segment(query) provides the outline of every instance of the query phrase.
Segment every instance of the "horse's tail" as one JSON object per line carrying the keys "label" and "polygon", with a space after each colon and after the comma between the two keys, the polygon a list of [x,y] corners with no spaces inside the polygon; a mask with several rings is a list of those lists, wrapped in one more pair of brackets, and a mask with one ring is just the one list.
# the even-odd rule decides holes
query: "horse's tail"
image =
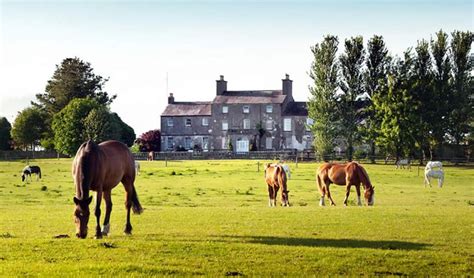
{"label": "horse's tail", "polygon": [[131,198],[132,204],[132,209],[135,214],[141,214],[143,211],[143,209],[138,199],[137,193],[135,187],[136,186],[133,186],[133,190]]}

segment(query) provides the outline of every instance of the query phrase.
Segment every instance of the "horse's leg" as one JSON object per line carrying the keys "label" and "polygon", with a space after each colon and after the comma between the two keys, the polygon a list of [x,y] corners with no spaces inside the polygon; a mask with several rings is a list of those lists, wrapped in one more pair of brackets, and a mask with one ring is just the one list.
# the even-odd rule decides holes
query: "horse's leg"
{"label": "horse's leg", "polygon": [[273,191],[273,201],[272,199],[273,203],[273,206],[276,207],[276,203],[277,203],[276,201],[278,193],[279,188],[277,187],[275,187]]}
{"label": "horse's leg", "polygon": [[269,207],[272,207],[273,190],[273,187],[269,185],[268,186],[269,202]]}
{"label": "horse's leg", "polygon": [[122,181],[126,192],[125,196],[126,196],[125,206],[127,211],[126,224],[124,232],[125,234],[130,235],[132,231],[132,226],[130,220],[130,212],[132,205],[133,185],[130,178]]}
{"label": "horse's leg", "polygon": [[325,206],[324,197],[325,199],[326,191],[326,184],[322,182],[320,176],[318,175],[320,174],[316,175],[317,184],[321,195],[319,205],[321,206]]}
{"label": "horse's leg", "polygon": [[326,185],[327,191],[327,196],[330,201],[331,205],[331,206],[335,206],[335,203],[332,198],[330,192],[329,184]]}
{"label": "horse's leg", "polygon": [[97,239],[102,238],[102,234],[100,224],[100,218],[101,212],[100,208],[102,196],[102,192],[99,188],[99,190],[97,190],[96,198],[96,202],[95,213],[97,223],[96,228],[96,234],[95,236]]}
{"label": "horse's leg", "polygon": [[356,184],[356,189],[358,201],[358,206],[362,206],[361,198],[360,185],[361,184],[357,185]]}
{"label": "horse's leg", "polygon": [[110,230],[110,225],[109,220],[110,222],[110,217],[112,209],[111,190],[108,190],[103,192],[103,197],[106,205],[106,211],[103,226],[102,231],[102,235],[108,236],[107,235],[109,234]]}
{"label": "horse's leg", "polygon": [[349,182],[346,182],[346,193],[344,201],[344,206],[347,206],[347,203],[350,192],[351,184],[350,186]]}

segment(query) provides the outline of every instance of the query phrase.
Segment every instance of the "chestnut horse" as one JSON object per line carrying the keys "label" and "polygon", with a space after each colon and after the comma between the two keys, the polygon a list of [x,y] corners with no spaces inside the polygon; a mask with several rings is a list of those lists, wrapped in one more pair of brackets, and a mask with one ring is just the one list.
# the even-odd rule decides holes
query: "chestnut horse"
{"label": "chestnut horse", "polygon": [[[109,221],[112,208],[111,191],[120,181],[123,184],[126,192],[126,198],[125,205],[127,210],[127,214],[125,230],[125,234],[131,234],[132,228],[130,221],[130,209],[132,208],[134,213],[140,214],[143,210],[138,200],[136,191],[134,186],[135,174],[134,160],[132,155],[127,146],[120,142],[116,141],[107,141],[98,145],[90,140],[81,145],[77,152],[72,165],[72,173],[76,188],[76,194],[73,199],[76,205],[75,212],[76,236],[80,238],[86,238],[87,234],[87,227],[90,213],[89,206],[92,200],[92,196],[89,196],[89,190],[96,191],[96,199],[95,214],[97,221],[95,238],[99,238],[109,233],[110,227]],[[102,197],[106,204],[106,212],[102,232],[100,226],[100,216],[101,212],[100,207]]]}
{"label": "chestnut horse", "polygon": [[265,172],[265,179],[268,186],[269,200],[269,207],[276,206],[276,201],[277,193],[281,187],[281,200],[282,206],[290,206],[288,198],[287,182],[286,173],[281,164],[272,164],[268,163],[265,166],[264,174]]}
{"label": "chestnut horse", "polygon": [[338,185],[346,186],[346,195],[344,201],[344,205],[347,205],[350,189],[352,185],[356,186],[356,190],[358,197],[358,206],[362,205],[360,197],[360,185],[364,185],[364,195],[366,202],[366,204],[370,206],[374,204],[374,188],[371,183],[367,173],[361,165],[355,162],[351,162],[346,164],[341,164],[325,163],[318,168],[316,176],[317,183],[320,193],[321,193],[320,206],[325,206],[324,199],[326,194],[332,205],[335,205],[330,193],[329,187],[331,183]]}

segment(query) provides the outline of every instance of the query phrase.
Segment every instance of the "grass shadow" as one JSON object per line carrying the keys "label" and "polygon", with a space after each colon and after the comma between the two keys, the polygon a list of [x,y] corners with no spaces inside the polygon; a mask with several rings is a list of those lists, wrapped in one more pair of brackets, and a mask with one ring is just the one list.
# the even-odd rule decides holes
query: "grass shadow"
{"label": "grass shadow", "polygon": [[407,241],[379,240],[370,241],[372,240],[348,239],[335,239],[313,238],[301,238],[285,237],[263,236],[226,236],[223,238],[230,238],[245,242],[246,243],[271,245],[292,246],[321,247],[344,248],[364,248],[388,250],[421,250],[432,245],[429,244],[409,242]]}

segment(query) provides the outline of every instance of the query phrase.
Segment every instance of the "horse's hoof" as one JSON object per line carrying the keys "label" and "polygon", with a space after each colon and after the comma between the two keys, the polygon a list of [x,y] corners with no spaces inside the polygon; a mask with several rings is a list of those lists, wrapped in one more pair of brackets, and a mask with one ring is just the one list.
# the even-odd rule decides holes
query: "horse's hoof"
{"label": "horse's hoof", "polygon": [[125,228],[124,233],[127,235],[131,235],[132,230],[132,226],[129,224],[127,224]]}

